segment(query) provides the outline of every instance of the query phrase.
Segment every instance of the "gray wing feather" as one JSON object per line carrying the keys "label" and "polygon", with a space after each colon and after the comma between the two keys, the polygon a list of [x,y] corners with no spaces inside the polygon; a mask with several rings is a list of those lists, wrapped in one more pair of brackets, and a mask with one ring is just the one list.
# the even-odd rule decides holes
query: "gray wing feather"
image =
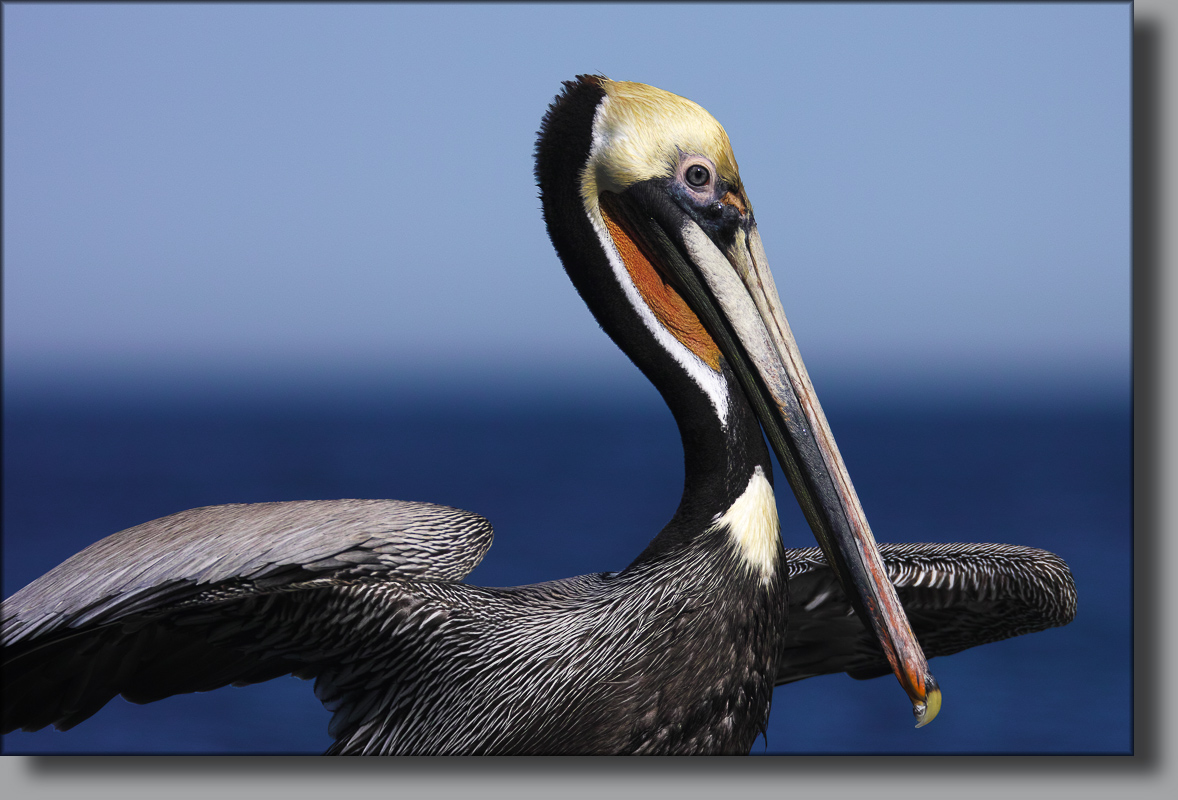
{"label": "gray wing feather", "polygon": [[[89,717],[119,693],[136,702],[150,702],[173,694],[265,681],[292,672],[307,678],[317,673],[316,661],[330,656],[333,648],[352,646],[339,621],[356,616],[356,605],[338,594],[340,586],[388,584],[381,596],[411,598],[414,585],[422,582],[453,586],[480,562],[491,542],[492,526],[480,516],[442,506],[394,501],[340,500],[217,506],[190,510],[128,529],[94,544],[12,596],[3,606],[4,682],[3,731],[40,729],[51,723],[64,730]],[[385,622],[394,622],[400,613],[390,607]],[[291,619],[291,612],[313,615],[315,619]],[[291,605],[296,596],[308,600]]]}
{"label": "gray wing feather", "polygon": [[223,505],[190,509],[115,533],[80,552],[6,600],[0,618],[0,640],[5,646],[56,630],[97,624],[183,600],[220,584],[248,585],[262,589],[328,575],[346,577],[383,572],[405,577],[450,581],[460,581],[481,561],[492,541],[492,528],[483,516],[431,504],[385,500],[336,500]]}
{"label": "gray wing feather", "polygon": [[[1069,623],[1076,613],[1076,593],[1074,581],[1065,561],[1049,552],[1032,548],[998,544],[880,544],[880,551],[889,575],[927,657],[947,655],[976,646]],[[872,678],[892,672],[877,642],[853,612],[835,576],[818,548],[788,551],[790,607],[784,646],[779,659],[778,685],[822,674],[845,672],[856,678]]]}

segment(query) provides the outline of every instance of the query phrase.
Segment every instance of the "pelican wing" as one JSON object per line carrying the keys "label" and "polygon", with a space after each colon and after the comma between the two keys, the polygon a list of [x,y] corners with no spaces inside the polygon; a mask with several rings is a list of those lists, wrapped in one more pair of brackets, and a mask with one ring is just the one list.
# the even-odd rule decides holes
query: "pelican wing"
{"label": "pelican wing", "polygon": [[[1065,562],[1050,552],[1032,548],[998,544],[880,544],[880,554],[926,657],[948,655],[972,647],[1069,623],[1076,613],[1076,594],[1073,578]],[[853,611],[820,549],[788,550],[790,606],[787,629],[776,681],[779,685],[822,674],[845,672],[858,679],[879,677],[892,671],[881,649]]]}
{"label": "pelican wing", "polygon": [[[416,581],[443,584],[459,581],[481,561],[493,538],[490,524],[479,515],[429,504],[392,501],[341,500],[213,506],[182,512],[116,533],[81,552],[6,600],[0,617],[4,686],[3,730],[35,730],[52,723],[65,730],[92,715],[118,693],[136,702],[149,702],[173,694],[262,681],[307,668],[325,648],[324,632],[309,621],[292,618],[300,597],[335,591],[348,584],[406,586]],[[389,620],[416,613],[418,604],[395,597],[404,590],[389,590]]]}

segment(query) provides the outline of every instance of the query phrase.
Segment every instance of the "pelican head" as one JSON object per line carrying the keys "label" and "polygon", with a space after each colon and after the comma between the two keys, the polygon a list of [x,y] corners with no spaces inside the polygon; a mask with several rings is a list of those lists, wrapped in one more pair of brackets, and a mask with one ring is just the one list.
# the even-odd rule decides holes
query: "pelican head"
{"label": "pelican head", "polygon": [[675,387],[689,384],[658,379],[652,350],[662,350],[664,360],[706,395],[722,429],[727,424],[729,392],[741,391],[755,413],[812,530],[859,615],[875,633],[896,676],[910,698],[919,727],[934,719],[942,697],[886,572],[868,524],[787,323],[728,136],[721,125],[697,103],[650,86],[584,75],[569,84],[547,114],[537,149],[537,176],[549,233],[570,277],[604,328],[660,388],[672,409],[676,409]]}

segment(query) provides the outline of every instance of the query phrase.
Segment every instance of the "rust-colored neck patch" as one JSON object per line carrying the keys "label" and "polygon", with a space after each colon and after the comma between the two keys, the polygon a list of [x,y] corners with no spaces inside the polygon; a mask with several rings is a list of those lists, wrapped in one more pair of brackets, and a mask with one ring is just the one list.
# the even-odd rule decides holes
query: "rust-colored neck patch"
{"label": "rust-colored neck patch", "polygon": [[608,230],[627,270],[644,301],[656,318],[675,338],[715,371],[720,372],[720,351],[694,312],[683,299],[663,278],[637,242],[628,232],[621,220],[621,215],[610,214],[608,196],[603,194],[598,205]]}

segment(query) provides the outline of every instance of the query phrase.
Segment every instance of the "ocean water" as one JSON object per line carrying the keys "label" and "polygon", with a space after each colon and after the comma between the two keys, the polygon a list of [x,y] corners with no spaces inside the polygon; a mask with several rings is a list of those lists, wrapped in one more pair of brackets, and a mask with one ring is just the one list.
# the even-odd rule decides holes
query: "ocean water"
{"label": "ocean water", "polygon": [[[671,516],[681,492],[681,453],[675,425],[656,400],[508,404],[396,401],[361,405],[271,402],[7,402],[4,421],[4,595],[8,595],[99,537],[185,508],[224,503],[361,497],[423,500],[478,511],[495,524],[496,544],[468,581],[485,585],[513,585],[624,567]],[[853,398],[828,404],[825,410],[879,541],[997,541],[1043,547],[1064,557],[1076,576],[1080,612],[1071,625],[931,661],[944,693],[943,712],[931,726],[915,731],[905,695],[891,677],[862,682],[830,675],[778,688],[766,737],[753,753],[1131,753],[1131,420],[1128,402],[886,405]],[[119,699],[69,732],[14,733],[2,738],[5,753],[317,753],[329,746],[328,718],[307,683],[290,677],[259,685],[181,696],[143,707]],[[776,481],[787,547],[814,544],[780,473]]]}

